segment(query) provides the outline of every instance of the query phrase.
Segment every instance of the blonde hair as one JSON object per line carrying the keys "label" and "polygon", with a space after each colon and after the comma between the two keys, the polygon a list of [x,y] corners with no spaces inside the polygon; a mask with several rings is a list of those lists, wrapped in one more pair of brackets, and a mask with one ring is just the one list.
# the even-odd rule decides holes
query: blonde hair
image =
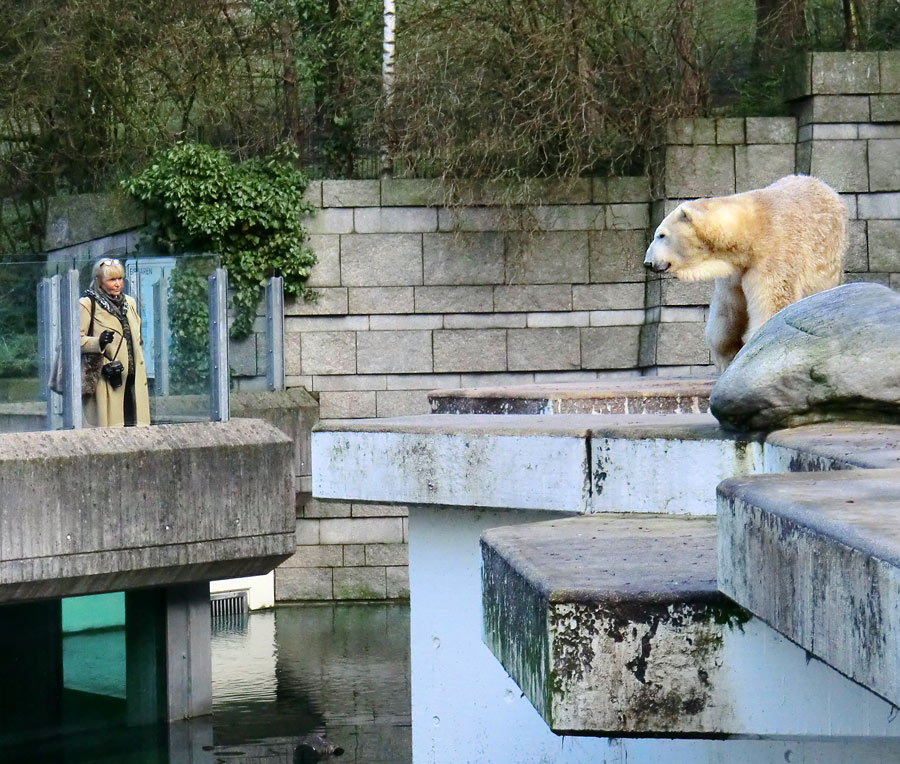
{"label": "blonde hair", "polygon": [[112,258],[103,258],[95,262],[92,271],[92,276],[95,285],[99,286],[101,282],[113,278],[124,277],[125,273],[124,267],[118,259]]}

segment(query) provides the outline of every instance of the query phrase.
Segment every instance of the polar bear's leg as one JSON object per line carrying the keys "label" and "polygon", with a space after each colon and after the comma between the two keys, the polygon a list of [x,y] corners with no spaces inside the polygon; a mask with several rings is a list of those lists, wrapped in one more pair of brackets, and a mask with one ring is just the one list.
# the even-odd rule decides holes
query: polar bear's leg
{"label": "polar bear's leg", "polygon": [[749,270],[742,276],[742,286],[746,301],[746,308],[748,319],[743,338],[744,344],[773,315],[783,307],[799,298],[793,294],[789,278],[778,278],[778,274],[768,274],[758,270]]}
{"label": "polar bear's leg", "polygon": [[714,294],[710,306],[705,333],[707,343],[710,348],[712,360],[721,372],[725,369],[743,345],[742,338],[747,328],[748,319],[747,306],[739,275],[728,278],[720,278],[715,280]]}

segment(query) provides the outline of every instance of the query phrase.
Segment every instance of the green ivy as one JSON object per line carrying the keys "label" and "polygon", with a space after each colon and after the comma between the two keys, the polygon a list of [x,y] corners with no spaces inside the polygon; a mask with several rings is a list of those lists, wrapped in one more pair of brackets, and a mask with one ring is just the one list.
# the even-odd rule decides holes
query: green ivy
{"label": "green ivy", "polygon": [[208,277],[219,263],[216,257],[186,257],[180,259],[172,273],[169,284],[170,298],[171,355],[170,360],[171,367],[172,391],[177,394],[198,393],[208,388],[210,371],[209,337]]}
{"label": "green ivy", "polygon": [[307,234],[300,221],[301,215],[312,213],[313,207],[302,197],[308,184],[307,177],[293,166],[298,156],[287,148],[271,156],[234,163],[225,151],[201,144],[179,143],[173,147],[158,153],[144,171],[121,184],[129,193],[148,204],[151,212],[151,235],[156,245],[172,253],[209,252],[218,254],[228,273],[235,314],[231,334],[238,339],[250,333],[263,286],[270,276],[282,276],[285,294],[308,299],[315,296],[305,286],[316,257],[306,244]]}

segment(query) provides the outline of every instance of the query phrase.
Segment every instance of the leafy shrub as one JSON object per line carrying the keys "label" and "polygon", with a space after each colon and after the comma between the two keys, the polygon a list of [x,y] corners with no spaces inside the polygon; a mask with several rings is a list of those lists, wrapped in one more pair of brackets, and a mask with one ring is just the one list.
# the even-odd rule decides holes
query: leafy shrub
{"label": "leafy shrub", "polygon": [[37,337],[35,333],[26,333],[0,336],[0,377],[32,377],[37,376],[37,366],[38,358]]}
{"label": "leafy shrub", "polygon": [[221,256],[221,263],[228,271],[235,312],[232,335],[239,338],[249,334],[263,287],[269,276],[282,276],[286,294],[306,298],[312,296],[305,286],[316,257],[306,244],[306,232],[300,221],[301,215],[311,213],[314,208],[302,198],[309,181],[288,161],[296,157],[286,150],[274,156],[235,163],[223,150],[200,144],[180,143],[156,155],[144,172],[122,183],[126,191],[149,204],[151,215],[151,235],[155,245],[172,253],[191,252],[211,252]]}

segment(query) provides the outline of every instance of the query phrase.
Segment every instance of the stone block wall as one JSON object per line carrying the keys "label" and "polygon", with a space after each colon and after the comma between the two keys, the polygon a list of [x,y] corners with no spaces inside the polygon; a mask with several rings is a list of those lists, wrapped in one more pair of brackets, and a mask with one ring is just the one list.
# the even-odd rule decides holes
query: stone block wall
{"label": "stone block wall", "polygon": [[405,507],[383,505],[319,502],[308,498],[298,507],[297,534],[297,553],[275,570],[276,600],[375,600],[408,598],[407,512]]}
{"label": "stone block wall", "polygon": [[[818,176],[841,194],[850,218],[850,244],[845,263],[845,281],[873,281],[897,288],[900,284],[900,51],[876,53],[813,53],[800,58],[789,84],[788,96],[794,118],[705,119],[675,120],[669,125],[666,144],[659,162],[661,170],[654,182],[653,226],[684,199],[734,193],[763,186],[791,172]],[[647,281],[646,304],[647,315],[641,339],[640,367],[648,374],[679,376],[710,373],[703,331],[713,284],[679,282],[666,277],[652,276]]]}
{"label": "stone block wall", "polygon": [[847,281],[873,281],[897,288],[900,284],[900,52],[809,54],[799,69],[792,95],[798,116],[797,171],[823,178],[843,195],[851,217],[851,244],[846,265]]}
{"label": "stone block wall", "polygon": [[[649,188],[644,178],[588,179],[557,193],[554,202],[524,211],[526,222],[512,218],[488,199],[460,209],[432,203],[440,190],[422,181],[325,181],[314,184],[311,194],[320,211],[309,223],[319,260],[310,282],[320,294],[317,303],[290,301],[286,306],[286,372],[289,385],[302,385],[319,396],[321,418],[393,416],[428,411],[427,390],[438,388],[597,378],[598,373],[638,375],[638,338],[644,318],[644,270],[641,266],[650,214]],[[522,230],[528,224],[538,226],[536,234]]]}
{"label": "stone block wall", "polygon": [[[673,120],[668,126],[665,145],[659,156],[660,171],[655,179],[650,229],[645,233],[648,240],[657,224],[683,200],[706,196],[726,195],[761,187],[795,171],[796,120],[792,117],[782,118],[730,118]],[[645,320],[641,333],[639,365],[645,374],[664,376],[710,376],[713,370],[704,337],[704,328],[713,288],[713,282],[687,282],[650,273],[645,288]]]}
{"label": "stone block wall", "polygon": [[[900,52],[809,54],[797,66],[788,93],[794,116],[782,118],[679,119],[670,123],[652,184],[644,178],[585,179],[573,186],[546,189],[543,202],[519,218],[506,214],[487,189],[464,206],[444,206],[442,189],[422,180],[315,182],[308,192],[319,213],[308,222],[319,260],[310,282],[320,293],[318,302],[286,304],[286,372],[289,386],[303,386],[318,398],[322,419],[391,416],[428,412],[428,389],[641,376],[713,376],[703,332],[713,285],[644,274],[643,253],[657,222],[683,199],[729,194],[760,187],[794,171],[819,176],[841,193],[851,219],[851,243],[846,264],[847,280],[872,280],[900,289]],[[275,575],[278,599],[350,599],[406,596],[404,508],[324,503],[303,499],[298,504],[299,551]]]}

